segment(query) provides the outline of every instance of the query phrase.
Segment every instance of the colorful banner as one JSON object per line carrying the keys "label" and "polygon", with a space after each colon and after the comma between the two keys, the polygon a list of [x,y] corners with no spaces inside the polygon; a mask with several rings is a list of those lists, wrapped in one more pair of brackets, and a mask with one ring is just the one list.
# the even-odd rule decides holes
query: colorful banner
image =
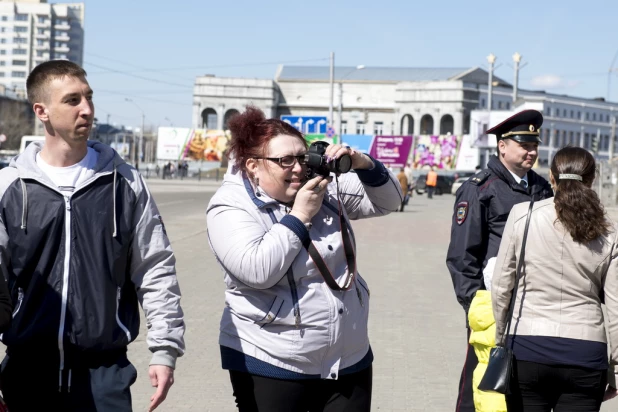
{"label": "colorful banner", "polygon": [[420,169],[427,167],[435,166],[440,169],[454,169],[456,166],[458,153],[461,142],[461,137],[452,135],[436,136],[431,136],[426,135],[416,137],[416,143],[413,158],[413,169]]}
{"label": "colorful banner", "polygon": [[223,152],[227,147],[231,137],[229,131],[180,128],[160,127],[158,131],[157,156],[158,160],[176,160],[211,161],[221,161]]}
{"label": "colorful banner", "polygon": [[342,144],[350,146],[353,149],[365,153],[369,154],[369,153],[374,137],[373,135],[349,135],[345,134],[347,135],[342,135]]}
{"label": "colorful banner", "polygon": [[310,144],[315,141],[324,141],[330,144],[337,144],[339,140],[338,136],[334,135],[331,139],[324,134],[305,134],[305,140]]}
{"label": "colorful banner", "polygon": [[411,136],[375,136],[370,151],[370,155],[387,166],[393,168],[401,168],[405,166],[410,153],[413,137]]}

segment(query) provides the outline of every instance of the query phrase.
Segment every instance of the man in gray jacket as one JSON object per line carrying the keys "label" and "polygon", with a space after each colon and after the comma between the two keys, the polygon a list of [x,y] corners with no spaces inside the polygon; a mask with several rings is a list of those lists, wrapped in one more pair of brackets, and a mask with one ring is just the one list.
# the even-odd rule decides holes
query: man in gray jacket
{"label": "man in gray jacket", "polygon": [[34,68],[27,81],[28,96],[36,115],[45,126],[45,145],[34,143],[0,172],[0,271],[7,280],[14,306],[12,327],[1,337],[8,350],[0,374],[3,395],[11,412],[50,409],[68,411],[131,411],[130,387],[138,374],[126,357],[127,345],[135,339],[139,331],[138,303],[142,305],[148,325],[147,343],[153,354],[149,371],[150,381],[157,389],[151,400],[150,410],[155,409],[165,398],[172,383],[176,359],[184,353],[184,322],[175,270],[175,259],[158,210],[139,173],[125,162],[108,146],[88,140],[94,117],[93,93],[88,84],[85,71],[74,63],[59,60],[44,63]]}

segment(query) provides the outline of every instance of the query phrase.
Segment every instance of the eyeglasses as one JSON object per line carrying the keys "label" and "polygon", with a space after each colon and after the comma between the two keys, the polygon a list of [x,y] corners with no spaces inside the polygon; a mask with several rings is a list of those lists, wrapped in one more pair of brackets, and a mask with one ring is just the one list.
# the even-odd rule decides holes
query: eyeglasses
{"label": "eyeglasses", "polygon": [[254,159],[260,159],[272,161],[278,163],[282,167],[286,168],[294,166],[297,161],[299,165],[303,165],[307,162],[305,161],[306,155],[304,154],[302,155],[294,156],[290,155],[282,157],[277,158],[271,157],[257,157]]}

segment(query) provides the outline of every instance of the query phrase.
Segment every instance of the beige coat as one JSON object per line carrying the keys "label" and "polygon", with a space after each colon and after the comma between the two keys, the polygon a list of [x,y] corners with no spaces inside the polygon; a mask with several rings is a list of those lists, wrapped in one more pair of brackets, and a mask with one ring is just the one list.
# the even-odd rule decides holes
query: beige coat
{"label": "beige coat", "polygon": [[[604,290],[608,316],[607,322],[611,349],[610,366],[618,374],[618,349],[618,255],[617,226],[612,224],[609,234],[587,244],[577,244],[557,219],[554,202],[552,198],[534,203],[526,247],[522,278],[519,285],[510,333],[516,328],[516,335],[549,336],[603,342],[607,343],[604,317],[601,305],[601,297]],[[508,218],[496,262],[492,284],[493,311],[496,321],[496,340],[498,343],[506,326],[506,316],[515,281],[517,262],[520,255],[529,202],[514,206]],[[522,296],[524,296],[524,303],[520,314]]]}

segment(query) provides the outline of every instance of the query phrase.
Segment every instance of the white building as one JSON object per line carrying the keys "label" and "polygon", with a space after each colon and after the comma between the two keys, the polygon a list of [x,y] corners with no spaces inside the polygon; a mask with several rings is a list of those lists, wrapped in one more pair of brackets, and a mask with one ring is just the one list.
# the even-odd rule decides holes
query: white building
{"label": "white building", "polygon": [[[608,157],[613,120],[618,111],[618,103],[610,103],[600,99],[588,99],[547,93],[543,91],[518,90],[517,99],[514,103],[512,84],[494,76],[493,83],[491,119],[487,110],[487,95],[488,73],[480,68],[438,68],[338,67],[335,72],[334,113],[332,124],[340,134],[409,135],[472,135],[466,140],[474,142],[479,151],[479,163],[483,160],[483,154],[495,147],[495,142],[482,137],[488,127],[495,124],[494,117],[503,119],[524,108],[535,108],[544,114],[540,160],[544,164],[557,148],[570,144],[592,149],[598,135],[598,157]],[[222,129],[227,127],[227,121],[232,114],[242,111],[247,104],[254,104],[272,118],[284,115],[329,116],[330,94],[329,67],[280,66],[274,80],[236,78],[218,78],[211,75],[198,77],[194,87],[193,128]]]}
{"label": "white building", "polygon": [[44,0],[26,0],[16,1],[0,0],[0,83],[7,87],[23,93],[27,76],[35,66],[45,61],[55,59],[66,59],[82,65],[83,61],[84,31],[84,3],[49,4]]}

